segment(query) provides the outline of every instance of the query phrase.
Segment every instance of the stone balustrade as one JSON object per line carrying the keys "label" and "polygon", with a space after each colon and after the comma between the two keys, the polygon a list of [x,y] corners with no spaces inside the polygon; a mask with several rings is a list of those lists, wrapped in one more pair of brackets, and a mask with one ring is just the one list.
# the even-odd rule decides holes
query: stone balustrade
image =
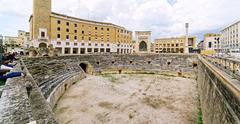
{"label": "stone balustrade", "polygon": [[240,79],[240,60],[232,59],[228,58],[216,57],[207,56],[203,56],[206,60],[210,62],[216,66],[230,75],[234,78],[238,79],[239,81]]}
{"label": "stone balustrade", "polygon": [[199,56],[198,67],[198,77],[197,79],[200,98],[202,108],[203,118],[204,123],[209,124],[239,124],[240,122],[240,85],[239,80],[236,79],[238,78],[233,78],[233,73],[235,77],[236,75],[237,76],[234,64],[235,61],[209,57],[203,57]]}

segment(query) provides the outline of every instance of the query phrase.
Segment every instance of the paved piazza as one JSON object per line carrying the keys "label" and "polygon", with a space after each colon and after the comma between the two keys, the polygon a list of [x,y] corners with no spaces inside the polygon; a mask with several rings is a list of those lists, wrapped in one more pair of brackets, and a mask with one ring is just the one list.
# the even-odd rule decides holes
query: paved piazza
{"label": "paved piazza", "polygon": [[61,124],[187,124],[196,123],[197,117],[197,85],[195,80],[191,79],[177,77],[166,75],[128,74],[103,74],[105,75],[96,76],[88,75],[86,79],[81,80],[71,87],[62,97],[54,110],[56,114],[57,121]]}

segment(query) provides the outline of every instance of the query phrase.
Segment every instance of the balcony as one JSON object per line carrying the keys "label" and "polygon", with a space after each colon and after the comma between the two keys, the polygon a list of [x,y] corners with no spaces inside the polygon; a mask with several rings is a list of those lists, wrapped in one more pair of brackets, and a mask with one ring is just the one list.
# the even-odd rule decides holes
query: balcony
{"label": "balcony", "polygon": [[48,42],[49,39],[46,37],[39,37],[38,40],[38,42]]}

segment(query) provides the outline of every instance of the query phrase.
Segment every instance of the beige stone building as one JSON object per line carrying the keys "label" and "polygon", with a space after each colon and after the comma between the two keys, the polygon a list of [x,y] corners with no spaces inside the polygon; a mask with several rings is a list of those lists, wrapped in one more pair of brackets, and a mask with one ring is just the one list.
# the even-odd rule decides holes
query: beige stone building
{"label": "beige stone building", "polygon": [[215,54],[219,52],[220,52],[221,48],[221,41],[220,43],[221,34],[208,33],[204,35],[203,49],[201,53],[204,54]]}
{"label": "beige stone building", "polygon": [[21,41],[18,37],[8,36],[4,36],[3,40],[3,44],[5,47],[7,51],[5,52],[12,52],[10,53],[15,52],[23,52],[23,49],[21,45],[22,45]]}
{"label": "beige stone building", "polygon": [[[156,39],[155,41],[154,50],[155,48],[155,53],[185,53],[185,46],[186,40],[185,36],[181,36],[181,37],[170,38],[166,38]],[[188,39],[188,47],[190,54],[196,47],[196,37],[194,37],[190,36]]]}
{"label": "beige stone building", "polygon": [[18,33],[18,37],[20,44],[21,42],[21,47],[25,48],[23,49],[29,48],[30,44],[30,33],[22,30],[19,30]]}
{"label": "beige stone building", "polygon": [[135,51],[134,49],[135,53],[151,53],[151,31],[136,31],[135,33],[136,37],[135,46],[134,45]]}
{"label": "beige stone building", "polygon": [[24,43],[30,40],[29,33],[30,32],[26,32],[24,31],[20,30],[18,31],[18,35],[17,37],[13,36],[4,36],[3,41],[3,43],[7,50],[7,52],[15,52],[19,53],[24,51],[24,47],[25,49]]}
{"label": "beige stone building", "polygon": [[30,36],[31,40],[30,45],[36,48],[46,48],[51,45],[58,50],[59,54],[65,55],[66,54],[77,54],[98,53],[121,53],[123,54],[132,53],[133,49],[132,40],[132,32],[123,27],[110,23],[100,22],[89,20],[82,19],[56,13],[51,11],[51,0],[33,0],[33,14],[30,18],[29,23],[30,21]]}

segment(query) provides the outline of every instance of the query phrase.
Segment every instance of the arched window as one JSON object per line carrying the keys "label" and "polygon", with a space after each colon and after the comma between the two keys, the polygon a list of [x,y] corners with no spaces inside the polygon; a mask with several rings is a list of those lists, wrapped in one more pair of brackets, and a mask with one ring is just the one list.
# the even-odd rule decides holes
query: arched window
{"label": "arched window", "polygon": [[40,43],[39,46],[39,48],[47,48],[47,44],[45,43]]}
{"label": "arched window", "polygon": [[141,41],[139,45],[139,51],[147,51],[147,45],[145,41]]}

